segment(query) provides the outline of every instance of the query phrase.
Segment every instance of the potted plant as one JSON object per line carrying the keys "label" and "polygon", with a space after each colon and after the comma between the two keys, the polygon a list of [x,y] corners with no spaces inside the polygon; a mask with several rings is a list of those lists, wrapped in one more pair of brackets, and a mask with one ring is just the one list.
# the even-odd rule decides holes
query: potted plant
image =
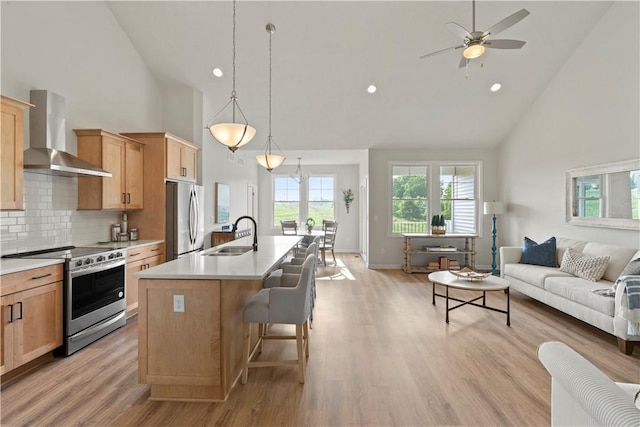
{"label": "potted plant", "polygon": [[342,190],[345,204],[347,211],[348,214],[349,212],[350,204],[352,203],[354,199],[354,195],[351,189],[352,188],[350,188],[346,190]]}
{"label": "potted plant", "polygon": [[444,215],[434,215],[432,216],[431,225],[431,233],[434,234],[445,234],[446,227],[445,226],[445,220]]}
{"label": "potted plant", "polygon": [[310,234],[311,234],[312,230],[315,225],[315,221],[313,218],[309,217],[306,221],[307,232]]}

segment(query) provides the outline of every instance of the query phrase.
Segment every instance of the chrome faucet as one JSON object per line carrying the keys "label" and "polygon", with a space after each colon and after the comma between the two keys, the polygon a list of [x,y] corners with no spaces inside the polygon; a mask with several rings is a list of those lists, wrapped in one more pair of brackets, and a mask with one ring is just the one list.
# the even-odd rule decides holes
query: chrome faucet
{"label": "chrome faucet", "polygon": [[240,217],[236,220],[232,226],[232,227],[231,231],[235,233],[237,229],[237,224],[243,219],[249,219],[253,224],[253,251],[257,251],[258,249],[257,238],[257,224],[255,220],[255,219],[250,216],[245,215]]}

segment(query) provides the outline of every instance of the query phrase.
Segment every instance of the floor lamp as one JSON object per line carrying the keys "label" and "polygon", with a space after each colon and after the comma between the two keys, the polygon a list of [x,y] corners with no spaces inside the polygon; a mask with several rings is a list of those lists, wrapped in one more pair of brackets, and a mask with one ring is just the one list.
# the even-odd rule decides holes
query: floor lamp
{"label": "floor lamp", "polygon": [[505,213],[504,203],[498,202],[492,201],[494,202],[484,202],[484,215],[492,215],[492,227],[491,231],[492,235],[492,274],[496,275],[500,272],[496,268],[496,237],[497,233],[496,220],[496,215],[500,215]]}

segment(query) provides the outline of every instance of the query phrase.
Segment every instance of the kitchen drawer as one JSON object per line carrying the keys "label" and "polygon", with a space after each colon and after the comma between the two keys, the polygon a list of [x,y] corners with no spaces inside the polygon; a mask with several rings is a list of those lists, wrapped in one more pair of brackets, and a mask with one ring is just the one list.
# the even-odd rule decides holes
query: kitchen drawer
{"label": "kitchen drawer", "polygon": [[143,259],[148,257],[152,257],[160,255],[164,255],[164,243],[155,244],[138,247],[131,248],[127,250],[127,257],[126,259],[128,263],[134,261]]}
{"label": "kitchen drawer", "polygon": [[41,286],[51,283],[63,280],[63,264],[57,264],[55,265],[27,270],[15,273],[6,274],[1,276],[1,283],[0,296],[3,296]]}

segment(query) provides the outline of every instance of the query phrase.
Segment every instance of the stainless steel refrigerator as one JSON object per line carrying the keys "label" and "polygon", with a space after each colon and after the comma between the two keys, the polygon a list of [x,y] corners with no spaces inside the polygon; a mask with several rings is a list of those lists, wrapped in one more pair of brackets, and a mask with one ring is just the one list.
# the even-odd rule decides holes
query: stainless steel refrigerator
{"label": "stainless steel refrigerator", "polygon": [[204,216],[203,207],[204,187],[192,184],[175,182],[166,182],[166,255],[167,261],[198,251],[202,250],[204,241]]}

